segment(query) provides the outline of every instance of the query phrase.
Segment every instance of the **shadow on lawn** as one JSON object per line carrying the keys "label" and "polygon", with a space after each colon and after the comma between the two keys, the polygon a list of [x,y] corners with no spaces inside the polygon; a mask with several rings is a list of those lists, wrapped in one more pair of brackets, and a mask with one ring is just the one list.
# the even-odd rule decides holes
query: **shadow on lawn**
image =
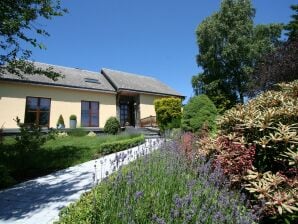
{"label": "shadow on lawn", "polygon": [[25,153],[21,153],[16,149],[15,145],[9,145],[11,146],[2,147],[0,153],[0,164],[6,166],[10,172],[11,176],[15,179],[17,183],[37,177],[48,174],[52,172],[66,168],[80,163],[86,161],[86,157],[91,157],[87,159],[92,159],[92,155],[88,156],[88,152],[90,152],[90,149],[86,147],[66,146],[62,146],[58,148],[42,148],[38,150],[34,150]]}
{"label": "shadow on lawn", "polygon": [[[59,210],[64,207],[66,202],[72,202],[80,196],[75,197],[72,195],[77,192],[86,190],[92,188],[92,173],[88,172],[78,172],[76,169],[70,168],[46,176],[17,185],[14,187],[0,192],[0,221],[8,220],[15,221],[32,215],[39,210],[51,206],[51,209]],[[59,204],[50,204],[53,202],[59,202]],[[56,178],[59,174],[59,179]]]}

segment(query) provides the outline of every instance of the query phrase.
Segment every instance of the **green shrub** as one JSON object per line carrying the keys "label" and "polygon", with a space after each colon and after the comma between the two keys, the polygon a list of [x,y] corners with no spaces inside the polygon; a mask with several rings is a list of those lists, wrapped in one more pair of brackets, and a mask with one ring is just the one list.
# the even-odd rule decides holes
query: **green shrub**
{"label": "green shrub", "polygon": [[89,133],[88,132],[86,129],[82,128],[72,128],[74,129],[70,129],[67,133],[69,134],[67,135],[79,137],[85,136]]}
{"label": "green shrub", "polygon": [[70,120],[77,120],[77,119],[76,115],[72,114],[71,116],[70,114]]}
{"label": "green shrub", "polygon": [[180,98],[175,98],[171,97],[173,98],[163,98],[155,100],[154,103],[157,121],[158,124],[160,129],[163,130],[167,129],[167,127],[172,128],[178,128],[180,127],[181,117],[182,116],[181,105],[182,103]]}
{"label": "green shrub", "polygon": [[196,96],[191,98],[187,104],[185,106],[183,110],[182,121],[182,129],[186,131],[190,131],[195,132],[199,131],[204,127],[208,129],[208,130],[212,132],[216,130],[216,121],[215,121],[217,114],[217,110],[215,106],[211,100],[205,95],[199,95],[201,96]]}
{"label": "green shrub", "polygon": [[144,143],[145,139],[143,135],[130,139],[126,139],[118,141],[113,142],[109,142],[101,144],[99,149],[100,153],[107,154],[120,151],[136,146],[141,143]]}
{"label": "green shrub", "polygon": [[179,129],[181,126],[181,118],[176,118],[174,119],[169,123],[165,126],[165,129],[171,130],[174,129]]}
{"label": "green shrub", "polygon": [[60,115],[57,122],[57,126],[61,125],[61,126],[65,127],[64,119],[62,115]]}
{"label": "green shrub", "polygon": [[18,126],[19,126],[20,134],[16,136],[16,147],[20,152],[21,153],[27,153],[27,152],[39,150],[44,143],[46,142],[47,138],[48,137],[41,132],[41,127],[35,124],[25,124],[21,123],[19,118],[17,116],[15,120],[16,121]]}
{"label": "green shrub", "polygon": [[120,124],[117,118],[115,117],[110,117],[106,122],[104,128],[104,132],[108,133],[109,134],[114,134],[114,135],[118,133],[120,128]]}
{"label": "green shrub", "polygon": [[[13,149],[15,156],[14,165],[19,171],[17,175],[23,178],[25,177],[27,173],[26,171],[32,169],[34,163],[35,155],[42,151],[41,148],[49,137],[41,132],[41,126],[34,124],[25,124],[21,123],[19,118],[17,116],[15,120],[19,127],[20,133],[15,138],[15,143]],[[8,152],[11,153],[13,152]]]}

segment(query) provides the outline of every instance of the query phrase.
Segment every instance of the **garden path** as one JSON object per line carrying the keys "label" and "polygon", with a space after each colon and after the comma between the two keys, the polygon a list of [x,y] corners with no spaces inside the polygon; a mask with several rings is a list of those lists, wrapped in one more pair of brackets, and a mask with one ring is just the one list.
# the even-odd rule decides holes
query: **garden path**
{"label": "garden path", "polygon": [[[89,161],[48,175],[19,184],[11,188],[1,191],[0,192],[0,224],[7,224],[12,223],[16,224],[20,223],[25,224],[45,224],[52,223],[58,219],[59,212],[62,208],[79,199],[83,193],[90,190],[96,183],[101,181],[105,177],[117,169],[120,164],[125,165],[139,157],[148,153],[156,149],[161,142],[160,139],[147,139],[145,144],[120,152],[111,154],[100,158],[96,160]],[[116,165],[118,160],[118,166]]]}

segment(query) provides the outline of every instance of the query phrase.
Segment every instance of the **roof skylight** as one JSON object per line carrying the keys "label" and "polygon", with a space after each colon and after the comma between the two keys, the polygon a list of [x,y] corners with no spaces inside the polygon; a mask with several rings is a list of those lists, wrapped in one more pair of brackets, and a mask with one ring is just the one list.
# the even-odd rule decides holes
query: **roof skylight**
{"label": "roof skylight", "polygon": [[90,83],[95,83],[100,84],[99,80],[98,79],[90,78],[84,78],[84,81]]}

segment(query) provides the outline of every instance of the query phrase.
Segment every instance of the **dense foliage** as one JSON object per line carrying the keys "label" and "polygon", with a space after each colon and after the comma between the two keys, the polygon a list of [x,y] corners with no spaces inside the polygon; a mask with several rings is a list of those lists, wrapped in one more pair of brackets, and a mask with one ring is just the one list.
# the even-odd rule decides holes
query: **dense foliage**
{"label": "dense foliage", "polygon": [[202,223],[206,224],[227,223],[253,223],[254,217],[245,207],[243,202],[244,198],[237,192],[229,191],[228,186],[222,183],[223,177],[220,170],[212,171],[211,163],[206,163],[201,159],[194,161],[193,166],[189,166],[188,159],[181,154],[179,143],[173,141],[163,146],[160,150],[144,157],[123,168],[121,166],[122,157],[130,156],[130,154],[123,154],[114,161],[115,167],[120,166],[120,171],[103,181],[90,192],[85,195],[76,203],[71,205],[63,210],[60,215],[59,224],[76,223],[157,223],[163,224],[166,223]]}
{"label": "dense foliage", "polygon": [[183,110],[182,119],[182,127],[185,131],[189,131],[196,132],[200,131],[202,127],[206,128],[211,132],[215,130],[216,128],[216,124],[215,120],[217,115],[217,110],[215,106],[211,100],[205,95],[200,95],[191,98],[188,103],[184,106]]}
{"label": "dense foliage", "polygon": [[[36,21],[40,19],[45,19],[49,20],[57,16],[61,16],[67,12],[61,6],[60,0],[29,0],[25,1],[21,0],[0,0],[0,38],[1,36],[0,47],[1,51],[0,58],[0,75],[8,69],[8,71],[17,75],[20,75],[24,72],[30,74],[43,74],[53,79],[55,79],[61,75],[52,71],[52,69],[43,70],[35,67],[34,64],[27,61],[30,57],[32,53],[29,47],[25,47],[27,43],[32,47],[37,47],[41,49],[45,48],[43,44],[38,41],[35,37],[32,37],[28,34],[33,33],[34,35],[49,36],[49,33]],[[1,66],[5,65],[5,69]]]}
{"label": "dense foliage", "polygon": [[263,222],[270,218],[275,218],[275,222],[293,222],[298,216],[298,123],[298,80],[288,84],[280,84],[276,86],[275,90],[269,91],[262,94],[245,105],[238,105],[225,113],[219,120],[219,126],[222,134],[215,139],[206,138],[199,142],[200,154],[209,155],[215,152],[215,164],[219,164],[223,168],[225,173],[233,183],[246,189],[253,197],[252,202],[256,204],[261,204],[262,208]]}
{"label": "dense foliage", "polygon": [[0,189],[3,188],[5,188],[10,186],[14,184],[15,184],[16,181],[12,178],[10,172],[6,166],[0,164]]}
{"label": "dense foliage", "polygon": [[255,64],[261,56],[272,50],[278,41],[282,28],[281,24],[258,25],[254,27],[253,20],[255,12],[250,0],[223,0],[219,11],[208,17],[198,26],[197,33],[197,40],[200,54],[197,57],[197,62],[203,69],[198,85],[203,85],[204,91],[215,104],[220,112],[233,106],[238,102],[243,102],[246,93],[248,89],[249,80]]}
{"label": "dense foliage", "polygon": [[105,132],[109,134],[114,134],[114,135],[118,133],[120,129],[120,123],[116,117],[110,117],[106,122],[104,128],[104,132]]}
{"label": "dense foliage", "polygon": [[164,98],[158,99],[154,101],[155,110],[157,118],[157,122],[161,130],[166,130],[167,126],[171,126],[171,128],[176,128],[180,127],[181,121],[182,113],[181,109],[182,103],[180,98],[176,98],[170,97],[172,98]]}
{"label": "dense foliage", "polygon": [[241,134],[248,143],[255,143],[257,148],[256,159],[254,164],[258,170],[263,171],[271,170],[275,172],[281,169],[288,167],[287,162],[282,155],[291,148],[296,147],[298,143],[296,142],[298,137],[297,131],[298,115],[298,106],[297,102],[298,98],[298,82],[296,81],[290,84],[281,84],[277,86],[280,88],[275,91],[269,91],[248,102],[246,105],[239,105],[228,111],[221,117],[219,124],[223,133],[230,133],[235,132]]}
{"label": "dense foliage", "polygon": [[249,94],[252,96],[254,96],[263,91],[271,89],[276,83],[283,82],[288,82],[293,81],[298,79],[298,5],[292,5],[291,8],[296,12],[292,16],[292,20],[285,26],[286,32],[287,37],[288,35],[288,40],[284,42],[280,43],[279,47],[275,50],[263,56],[259,62],[258,62],[252,77]]}
{"label": "dense foliage", "polygon": [[289,82],[298,79],[298,35],[296,38],[290,39],[282,44],[274,51],[266,55],[261,59],[256,68],[252,76],[252,80],[249,93],[252,97],[263,91],[272,89],[274,85],[280,82]]}

